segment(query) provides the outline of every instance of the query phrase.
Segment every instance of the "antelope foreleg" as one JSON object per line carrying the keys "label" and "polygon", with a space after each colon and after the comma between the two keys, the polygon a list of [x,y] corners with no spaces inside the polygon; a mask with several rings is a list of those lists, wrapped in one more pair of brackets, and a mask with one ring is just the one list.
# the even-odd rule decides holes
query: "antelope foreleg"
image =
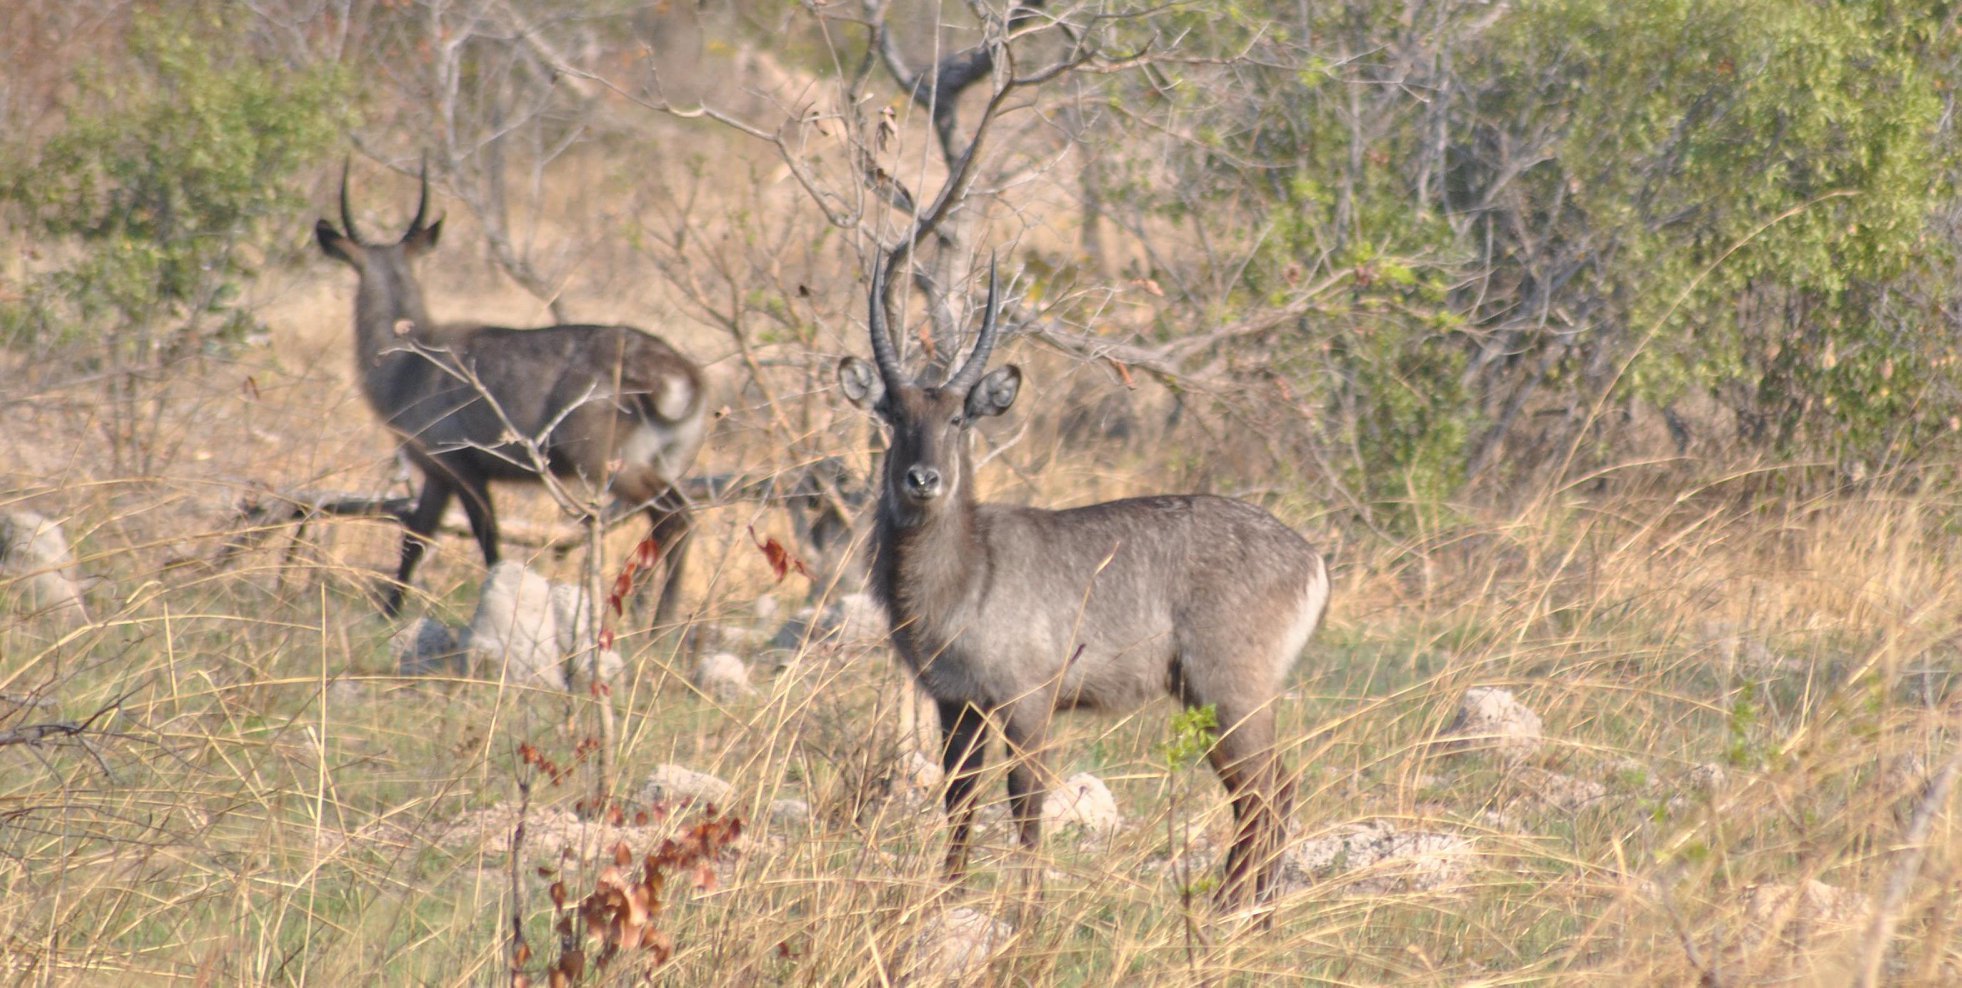
{"label": "antelope foreleg", "polygon": [[388,590],[383,606],[384,614],[392,618],[400,613],[406,590],[454,492],[452,481],[439,470],[425,471],[425,482],[414,509],[407,518],[395,584]]}
{"label": "antelope foreleg", "polygon": [[942,761],[946,786],[945,804],[950,823],[950,832],[944,874],[951,882],[965,875],[973,820],[976,812],[975,790],[979,774],[985,764],[985,748],[988,732],[986,714],[979,709],[962,701],[938,701],[943,737]]}

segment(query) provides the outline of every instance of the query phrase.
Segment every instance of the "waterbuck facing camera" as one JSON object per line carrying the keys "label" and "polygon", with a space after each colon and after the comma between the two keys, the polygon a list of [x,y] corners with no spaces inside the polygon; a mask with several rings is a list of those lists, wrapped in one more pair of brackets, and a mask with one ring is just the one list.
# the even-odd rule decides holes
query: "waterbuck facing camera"
{"label": "waterbuck facing camera", "polygon": [[322,252],[353,267],[359,277],[355,307],[356,369],[362,392],[425,480],[407,519],[396,582],[389,590],[383,609],[395,616],[418,562],[452,497],[459,495],[487,565],[499,559],[499,540],[489,481],[540,482],[545,474],[603,485],[615,501],[645,509],[667,570],[655,616],[658,625],[672,620],[683,567],[690,514],[673,487],[692,462],[704,440],[704,386],[699,368],[664,341],[635,327],[598,325],[559,325],[527,330],[478,325],[439,326],[430,319],[411,263],[436,247],[442,220],[427,220],[428,182],[425,168],[417,210],[406,232],[395,243],[364,243],[355,230],[345,166],[340,187],[341,230],[322,218],[314,230]]}
{"label": "waterbuck facing camera", "polygon": [[1011,364],[984,374],[997,332],[998,283],[991,264],[988,300],[974,350],[942,384],[922,387],[905,376],[884,323],[886,259],[873,267],[869,322],[874,364],[849,356],[838,367],[840,384],[849,400],[881,418],[890,431],[874,533],[873,590],[889,611],[895,649],[939,708],[951,829],[946,872],[962,875],[976,806],[974,788],[991,728],[1000,727],[1009,749],[1008,791],[1021,842],[1031,848],[1039,842],[1046,736],[1054,713],[1079,707],[1122,710],[1167,693],[1189,708],[1213,706],[1221,733],[1209,757],[1232,801],[1236,826],[1220,900],[1231,905],[1266,896],[1273,883],[1292,805],[1294,784],[1276,747],[1275,704],[1298,656],[1326,611],[1331,586],[1323,559],[1303,538],[1263,509],[1243,501],[1204,495],[1140,497],[1057,511],[976,501],[967,433],[977,419],[1007,412],[1019,392],[1021,372]]}

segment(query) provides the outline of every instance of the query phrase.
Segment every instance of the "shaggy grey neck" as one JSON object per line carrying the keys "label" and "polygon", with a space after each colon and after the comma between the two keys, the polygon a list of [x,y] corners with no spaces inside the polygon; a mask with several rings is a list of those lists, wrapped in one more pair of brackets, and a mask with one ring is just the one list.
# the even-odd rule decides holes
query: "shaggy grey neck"
{"label": "shaggy grey neck", "polygon": [[393,392],[402,378],[427,363],[426,358],[415,353],[409,344],[429,341],[433,327],[418,287],[413,279],[393,276],[392,272],[384,270],[364,274],[358,287],[355,318],[357,374],[371,400],[378,402]]}
{"label": "shaggy grey neck", "polygon": [[931,657],[950,645],[968,619],[973,600],[978,600],[990,577],[991,559],[981,536],[976,504],[971,497],[956,494],[957,502],[908,526],[902,523],[896,494],[889,488],[882,491],[876,535],[878,557],[874,569],[874,590],[891,615],[901,652],[916,662]]}

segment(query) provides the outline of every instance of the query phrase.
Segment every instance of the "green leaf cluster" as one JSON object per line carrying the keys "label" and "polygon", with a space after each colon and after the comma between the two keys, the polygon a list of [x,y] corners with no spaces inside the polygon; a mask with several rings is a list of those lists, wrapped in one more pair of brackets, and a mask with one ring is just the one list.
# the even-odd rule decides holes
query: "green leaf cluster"
{"label": "green leaf cluster", "polygon": [[1217,742],[1217,714],[1215,705],[1209,704],[1180,711],[1171,719],[1166,740],[1159,745],[1161,758],[1169,771],[1174,771],[1190,766],[1206,756]]}
{"label": "green leaf cluster", "polygon": [[1903,424],[1948,418],[1955,405],[1918,400],[1954,386],[1935,361],[1948,345],[1928,325],[1954,289],[1931,281],[1925,259],[1957,245],[1931,242],[1930,218],[1954,196],[1952,123],[1944,130],[1944,68],[1956,65],[1955,41],[1930,30],[1944,19],[1930,5],[1783,2],[1617,4],[1588,0],[1536,3],[1508,20],[1486,55],[1496,79],[1481,112],[1520,133],[1540,129],[1556,135],[1549,164],[1527,175],[1533,201],[1561,203],[1538,218],[1562,238],[1590,238],[1597,259],[1562,292],[1597,314],[1565,366],[1571,371],[1590,358],[1628,367],[1617,394],[1665,404],[1692,390],[1718,396],[1740,416],[1747,438],[1779,450],[1830,444],[1872,455],[1902,452]]}
{"label": "green leaf cluster", "polygon": [[[1507,6],[1362,0],[1312,6],[1242,0],[1221,8],[1171,8],[1159,19],[1158,43],[1213,58],[1182,61],[1111,104],[1183,136],[1175,153],[1112,168],[1111,199],[1157,222],[1199,229],[1211,278],[1232,287],[1199,324],[1246,317],[1341,278],[1301,322],[1268,339],[1257,368],[1324,412],[1315,439],[1350,490],[1375,506],[1441,504],[1475,476],[1527,475],[1537,466],[1507,449],[1557,457],[1607,430],[1605,411],[1647,404],[1721,446],[1874,465],[1925,456],[1962,428],[1962,365],[1954,357],[1962,163],[1955,108],[1962,49],[1950,3],[1874,3],[1539,0]],[[1195,320],[1168,316],[1166,336]]]}
{"label": "green leaf cluster", "polygon": [[133,16],[122,57],[78,72],[65,121],[43,141],[0,146],[0,196],[23,233],[34,238],[55,261],[34,275],[17,301],[0,311],[0,343],[93,343],[127,335],[172,346],[209,336],[235,335],[250,325],[250,315],[237,306],[238,290],[277,237],[268,220],[286,221],[300,201],[290,179],[302,164],[315,161],[337,134],[344,86],[333,69],[295,70],[244,50],[221,8],[198,6]]}

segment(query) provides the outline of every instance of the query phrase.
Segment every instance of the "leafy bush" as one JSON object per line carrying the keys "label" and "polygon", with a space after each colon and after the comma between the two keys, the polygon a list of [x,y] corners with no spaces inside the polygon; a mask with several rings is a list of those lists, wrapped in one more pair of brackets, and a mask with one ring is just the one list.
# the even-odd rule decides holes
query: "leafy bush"
{"label": "leafy bush", "polygon": [[341,91],[337,72],[324,69],[295,71],[243,52],[220,7],[135,15],[127,32],[127,57],[79,70],[65,123],[42,144],[0,148],[0,200],[16,209],[23,234],[51,247],[51,268],[31,276],[15,303],[0,309],[0,345],[132,342],[122,356],[162,357],[209,336],[234,336],[251,324],[251,315],[235,305],[240,285],[269,246],[268,219],[289,217],[298,198],[288,179],[302,163],[316,160],[334,136]]}
{"label": "leafy bush", "polygon": [[[1566,305],[1595,313],[1559,366],[1594,389],[1666,404],[1690,390],[1715,394],[1738,415],[1745,441],[1780,452],[1833,446],[1857,455],[1899,455],[1903,423],[1952,415],[1955,383],[1932,360],[1921,322],[1939,311],[1904,305],[1918,276],[1914,261],[1931,247],[1928,220],[1952,190],[1940,170],[1953,136],[1943,134],[1940,63],[1928,59],[1929,19],[1891,5],[1747,4],[1716,8],[1685,2],[1635,5],[1569,0],[1508,21],[1487,57],[1496,69],[1482,110],[1517,136],[1542,129],[1555,135],[1548,164],[1526,174],[1527,202],[1558,203],[1532,220],[1560,240],[1590,243],[1582,270],[1559,292]],[[1947,392],[1941,403],[1916,401],[1933,389]]]}
{"label": "leafy bush", "polygon": [[1205,315],[1167,314],[1167,328],[1248,317],[1345,278],[1244,366],[1284,379],[1290,392],[1324,411],[1301,438],[1362,503],[1404,505],[1453,498],[1468,479],[1516,479],[1572,448],[1610,450],[1611,409],[1657,407],[1680,432],[1751,453],[1823,455],[1867,467],[1927,456],[1932,442],[1962,427],[1962,367],[1950,356],[1960,224],[1940,220],[1956,196],[1954,86],[1962,42],[1926,4],[1836,5],[1792,0],[1736,5],[1558,0],[1506,7],[1452,2],[1416,5],[1358,0],[1333,6],[1245,2],[1156,18],[1156,43],[1214,57],[1112,83],[1134,88],[1111,102],[1111,120],[1150,150],[1109,168],[1108,204],[1137,230],[1178,226],[1184,246],[1159,251],[1187,285],[1228,285],[1224,297],[1194,297]]}

